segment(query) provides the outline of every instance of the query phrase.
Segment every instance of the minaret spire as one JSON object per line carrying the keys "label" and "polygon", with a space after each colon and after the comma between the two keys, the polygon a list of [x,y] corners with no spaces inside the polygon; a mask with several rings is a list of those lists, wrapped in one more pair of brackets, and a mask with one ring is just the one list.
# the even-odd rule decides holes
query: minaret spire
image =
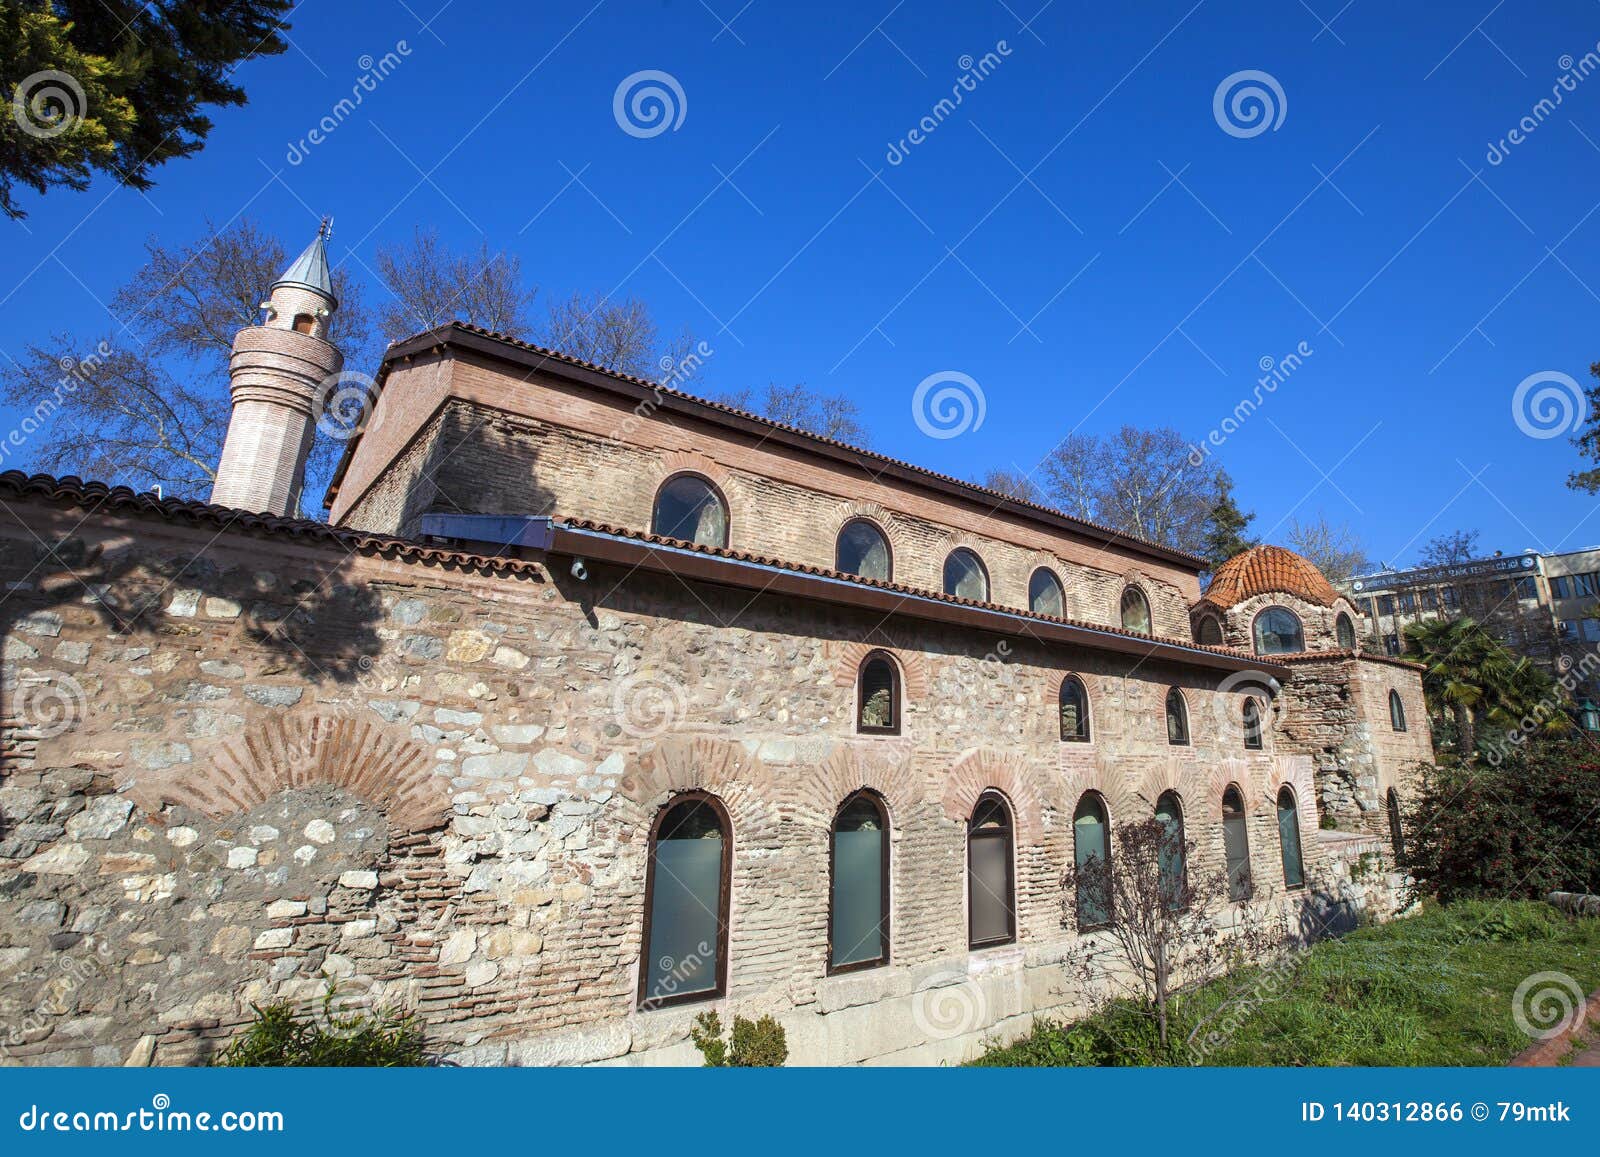
{"label": "minaret spire", "polygon": [[318,406],[326,381],[342,369],[343,354],[327,340],[329,323],[338,306],[325,243],[331,232],[331,218],[323,218],[314,239],[270,288],[262,323],[241,330],[236,336],[230,361],[230,386],[233,408],[211,498],[212,503],[262,513],[290,516],[298,514],[306,459],[314,434]]}

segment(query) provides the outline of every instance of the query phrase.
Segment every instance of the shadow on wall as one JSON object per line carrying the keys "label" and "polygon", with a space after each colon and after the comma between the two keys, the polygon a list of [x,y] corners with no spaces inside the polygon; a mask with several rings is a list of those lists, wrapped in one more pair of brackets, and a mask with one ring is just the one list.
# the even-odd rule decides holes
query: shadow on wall
{"label": "shadow on wall", "polygon": [[[191,527],[150,521],[146,539],[138,522],[112,526],[78,507],[66,511],[74,530],[58,537],[46,529],[60,518],[61,507],[16,501],[0,504],[0,634],[4,647],[4,771],[29,761],[39,744],[71,732],[93,713],[110,717],[116,730],[152,735],[227,699],[281,707],[304,697],[307,684],[353,685],[369,673],[380,658],[379,623],[384,613],[378,591],[347,581],[353,557],[336,542],[309,551],[296,545],[292,562],[281,544],[262,538],[247,539],[200,519]],[[201,664],[173,660],[175,640]]]}

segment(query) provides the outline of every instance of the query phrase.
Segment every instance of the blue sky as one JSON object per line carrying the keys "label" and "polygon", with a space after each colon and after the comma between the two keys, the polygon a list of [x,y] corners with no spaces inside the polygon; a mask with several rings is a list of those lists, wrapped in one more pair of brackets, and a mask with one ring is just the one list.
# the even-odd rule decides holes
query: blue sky
{"label": "blue sky", "polygon": [[[147,233],[176,243],[239,213],[259,219],[298,251],[324,212],[335,215],[334,258],[371,265],[376,247],[432,225],[454,244],[511,248],[547,295],[594,289],[644,297],[666,330],[691,329],[714,349],[700,387],[713,392],[794,380],[857,399],[878,449],[948,473],[971,477],[994,465],[1030,470],[1068,431],[1165,424],[1202,439],[1255,390],[1260,363],[1308,346],[1304,362],[1218,450],[1260,532],[1281,540],[1288,518],[1320,514],[1357,525],[1373,558],[1403,564],[1430,534],[1478,527],[1486,549],[1567,549],[1600,541],[1595,501],[1562,485],[1579,460],[1565,437],[1528,437],[1512,414],[1518,383],[1549,370],[1583,381],[1600,352],[1600,74],[1573,82],[1553,111],[1533,110],[1600,40],[1600,4],[1568,0],[1520,4],[1318,0],[1115,5],[1017,0],[924,4],[686,0],[557,4],[308,0],[294,15],[290,52],[242,68],[249,107],[220,111],[204,152],[161,168],[148,195],[110,186],[26,198],[27,222],[5,224],[0,349],[14,355],[44,330],[115,330],[101,303],[140,263]],[[913,419],[912,396],[924,378],[944,371],[969,375],[984,395],[983,424],[951,438],[929,438]],[[681,124],[651,136],[624,132],[612,110],[619,83],[645,69],[667,73],[682,91]],[[1284,95],[1275,129],[1219,123],[1213,98],[1225,77],[1266,72]],[[400,64],[295,165],[291,148],[354,87],[371,59],[394,52]],[[987,52],[997,61],[946,116],[934,108]],[[1488,150],[1530,115],[1537,126],[1491,165]],[[927,115],[938,125],[893,164],[886,156]]]}

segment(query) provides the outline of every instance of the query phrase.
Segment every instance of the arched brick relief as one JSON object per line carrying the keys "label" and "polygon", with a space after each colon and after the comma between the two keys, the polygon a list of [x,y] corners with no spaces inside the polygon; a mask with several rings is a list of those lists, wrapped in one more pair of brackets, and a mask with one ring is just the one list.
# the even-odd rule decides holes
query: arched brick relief
{"label": "arched brick relief", "polygon": [[740,744],[706,736],[691,739],[663,738],[653,750],[640,755],[618,784],[618,793],[631,807],[632,819],[647,828],[659,808],[675,793],[700,789],[719,797],[735,825],[735,840],[746,839],[762,829],[775,829],[778,816],[771,775],[763,763]]}
{"label": "arched brick relief", "polygon": [[[1152,763],[1148,757],[1110,757],[1089,763],[1075,760],[1070,767],[1063,762],[1061,786],[1061,806],[1063,813],[1069,820],[1084,792],[1094,791],[1104,799],[1112,825],[1143,817],[1144,809],[1139,801],[1137,787],[1149,773],[1148,767],[1141,772],[1140,767]],[[1166,763],[1165,757],[1156,757],[1162,763]]]}
{"label": "arched brick relief", "polygon": [[702,453],[685,450],[677,450],[663,453],[654,483],[649,489],[643,525],[648,526],[653,515],[655,498],[662,485],[675,475],[687,473],[703,476],[719,490],[728,505],[729,527],[729,546],[737,548],[752,512],[745,489],[737,476],[728,468]]}
{"label": "arched brick relief", "polygon": [[[1146,814],[1153,814],[1157,802],[1164,793],[1171,791],[1177,794],[1186,811],[1201,804],[1207,799],[1210,785],[1208,776],[1202,773],[1195,760],[1175,753],[1149,767],[1143,779],[1133,793]],[[1217,797],[1220,802],[1220,790]]]}
{"label": "arched brick relief", "polygon": [[[1053,573],[1062,585],[1063,591],[1063,617],[1070,619],[1083,618],[1076,603],[1074,591],[1070,581],[1073,572],[1066,563],[1050,553],[1036,550],[1031,552],[1024,561],[1024,573],[1025,581],[1031,584],[1033,575],[1039,568],[1044,568]],[[1025,587],[1019,605],[1026,606],[1028,591]]]}
{"label": "arched brick relief", "polygon": [[910,817],[928,798],[926,778],[917,771],[910,742],[896,741],[888,745],[840,745],[822,763],[811,767],[794,781],[790,789],[795,820],[804,825],[827,828],[844,799],[860,789],[871,789],[881,796],[889,811],[891,824],[897,828],[904,826]]}
{"label": "arched brick relief", "polygon": [[432,750],[414,741],[387,734],[383,726],[360,719],[319,715],[300,715],[263,722],[218,749],[209,762],[199,761],[129,781],[129,795],[148,811],[158,811],[163,803],[182,804],[217,819],[249,811],[284,790],[326,784],[345,789],[382,809],[393,826],[415,832],[443,826],[451,807],[448,778],[434,774]]}
{"label": "arched brick relief", "polygon": [[830,642],[831,663],[835,685],[842,687],[855,687],[861,664],[868,654],[881,650],[891,655],[899,666],[906,702],[922,703],[928,694],[929,678],[926,660],[920,652],[898,649],[880,642]]}
{"label": "arched brick relief", "polygon": [[1288,755],[1275,757],[1262,789],[1261,800],[1275,810],[1278,791],[1286,785],[1291,787],[1296,797],[1302,829],[1308,830],[1306,823],[1308,804],[1315,813],[1315,784],[1311,757],[1304,755]]}
{"label": "arched brick relief", "polygon": [[1256,778],[1251,775],[1250,763],[1243,759],[1231,756],[1224,758],[1209,768],[1205,774],[1204,804],[1207,814],[1220,814],[1223,794],[1230,784],[1236,784],[1242,794],[1247,814],[1252,816],[1260,813],[1261,790]]}
{"label": "arched brick relief", "polygon": [[[982,564],[988,583],[988,602],[1009,605],[1018,605],[1018,599],[1003,596],[996,588],[1000,580],[996,572],[1008,547],[1003,543],[977,536],[963,530],[945,532],[930,550],[935,589],[942,589],[944,564],[951,553],[963,548],[975,554]],[[1026,605],[1025,596],[1019,604]]]}
{"label": "arched brick relief", "polygon": [[876,525],[888,539],[892,558],[896,564],[902,558],[902,548],[911,549],[903,541],[903,528],[897,515],[875,502],[863,500],[843,502],[837,507],[832,531],[835,536],[852,519],[865,519]]}
{"label": "arched brick relief", "polygon": [[987,749],[979,749],[962,756],[946,776],[942,802],[946,818],[963,825],[967,823],[979,798],[985,790],[994,789],[1006,796],[1014,810],[1014,821],[1020,842],[1037,843],[1043,838],[1047,811],[1054,811],[1056,801],[1042,789],[1035,775],[1020,761]]}

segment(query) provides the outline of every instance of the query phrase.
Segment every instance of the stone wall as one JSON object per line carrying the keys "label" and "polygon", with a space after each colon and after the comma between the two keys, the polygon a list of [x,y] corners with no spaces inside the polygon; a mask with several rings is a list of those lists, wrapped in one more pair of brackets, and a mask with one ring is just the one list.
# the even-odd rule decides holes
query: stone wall
{"label": "stone wall", "polygon": [[[795,1063],[951,1061],[1076,1000],[1062,959],[1076,939],[1059,879],[1071,856],[1071,812],[1084,790],[1100,791],[1115,821],[1148,816],[1162,791],[1179,792],[1197,865],[1221,860],[1220,795],[1237,782],[1248,800],[1252,871],[1264,901],[1322,912],[1326,890],[1284,891],[1274,799],[1287,783],[1301,801],[1302,842],[1314,883],[1331,870],[1317,840],[1311,765],[1275,727],[1261,753],[1243,749],[1235,694],[1217,691],[1217,676],[1083,650],[979,637],[977,633],[595,566],[586,584],[530,561],[457,566],[445,558],[170,517],[92,514],[46,500],[16,499],[0,525],[5,651],[5,775],[0,781],[0,1041],[12,1063],[187,1063],[206,1057],[247,1019],[251,1002],[315,999],[331,975],[347,1000],[396,1001],[417,1009],[441,1052],[462,1063],[696,1062],[685,1035],[699,1006],[636,1009],[649,824],[678,790],[713,791],[731,814],[733,855],[728,1011],[781,1017]],[[882,794],[891,818],[892,963],[864,973],[825,975],[828,825],[840,801],[863,786]],[[1018,943],[971,953],[965,941],[965,821],[983,790],[1008,799],[1017,824]],[[905,724],[899,737],[854,734],[855,672],[864,653],[886,647],[903,670]],[[1093,742],[1060,743],[1055,696],[1066,671],[1082,676],[1091,696]],[[1168,746],[1161,707],[1170,684],[1188,698],[1193,744]]]}

